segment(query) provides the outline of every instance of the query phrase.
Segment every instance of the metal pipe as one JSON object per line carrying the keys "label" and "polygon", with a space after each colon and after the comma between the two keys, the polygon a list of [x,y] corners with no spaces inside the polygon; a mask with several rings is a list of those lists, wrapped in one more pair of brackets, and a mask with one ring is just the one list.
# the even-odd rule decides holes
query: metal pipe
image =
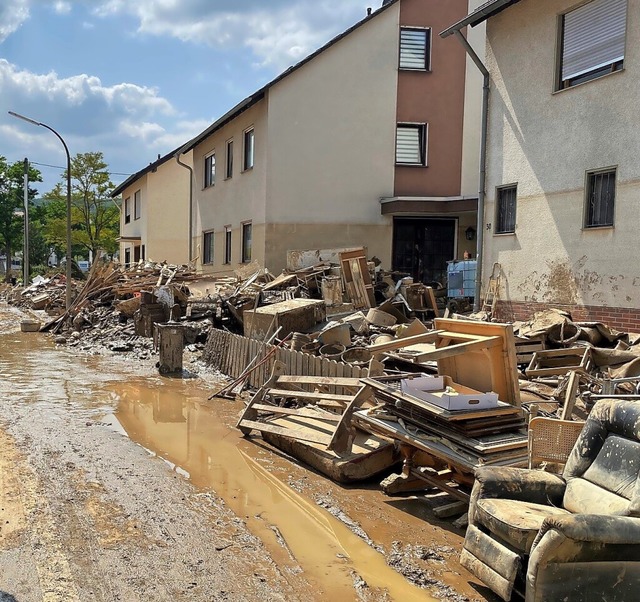
{"label": "metal pipe", "polygon": [[183,149],[179,149],[174,156],[179,165],[189,170],[190,174],[189,199],[189,224],[188,237],[189,235],[188,252],[189,262],[193,261],[193,189],[194,171],[192,167],[185,163],[181,162],[180,158],[181,150]]}
{"label": "metal pipe", "polygon": [[481,137],[479,167],[479,183],[477,217],[476,275],[475,284],[474,312],[478,312],[481,306],[480,301],[482,282],[483,247],[484,241],[484,223],[486,174],[487,133],[488,121],[488,107],[490,84],[489,71],[459,29],[454,32],[456,37],[461,43],[483,76],[483,88],[481,122]]}

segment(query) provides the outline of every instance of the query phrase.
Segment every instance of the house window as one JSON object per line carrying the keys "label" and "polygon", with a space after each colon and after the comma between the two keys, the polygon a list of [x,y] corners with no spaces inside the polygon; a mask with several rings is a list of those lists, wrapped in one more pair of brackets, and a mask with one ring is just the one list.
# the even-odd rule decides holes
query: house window
{"label": "house window", "polygon": [[214,231],[203,232],[203,264],[209,264],[213,263],[214,259]]}
{"label": "house window", "polygon": [[244,132],[243,149],[243,170],[248,170],[253,168],[254,164],[254,129],[252,128]]}
{"label": "house window", "polygon": [[226,144],[226,155],[225,176],[227,179],[232,178],[233,172],[233,140],[229,140]]}
{"label": "house window", "polygon": [[125,209],[124,214],[125,224],[126,224],[130,223],[131,219],[131,201],[130,197],[125,198],[124,207]]}
{"label": "house window", "polygon": [[232,231],[231,226],[225,226],[225,243],[224,264],[231,264],[232,240]]}
{"label": "house window", "polygon": [[141,215],[141,191],[139,190],[135,192],[134,197],[134,219],[136,220],[140,219]]}
{"label": "house window", "polygon": [[129,267],[131,260],[131,250],[128,246],[125,250],[125,258],[124,256],[125,262],[125,266]]}
{"label": "house window", "polygon": [[215,153],[213,153],[206,157],[205,158],[204,183],[205,188],[215,185],[216,173],[216,160]]}
{"label": "house window", "polygon": [[250,262],[252,257],[252,222],[242,224],[242,262]]}
{"label": "house window", "polygon": [[514,233],[516,224],[516,211],[517,185],[509,185],[497,189],[496,218],[496,224],[495,233],[499,234]]}
{"label": "house window", "polygon": [[425,166],[427,157],[426,149],[427,143],[427,128],[426,124],[397,124],[396,147],[396,163],[403,165],[416,165]]}
{"label": "house window", "polygon": [[561,51],[558,81],[558,89],[570,87],[612,72],[622,69],[624,61],[627,8],[627,0],[593,0],[588,3],[561,16],[560,23],[560,36]]}
{"label": "house window", "polygon": [[587,173],[585,212],[585,228],[608,226],[613,226],[614,222],[614,213],[615,191],[616,169],[601,170],[588,172]]}
{"label": "house window", "polygon": [[430,29],[401,28],[400,33],[400,41],[399,68],[406,70],[421,70],[425,71],[430,69],[430,41],[431,33]]}

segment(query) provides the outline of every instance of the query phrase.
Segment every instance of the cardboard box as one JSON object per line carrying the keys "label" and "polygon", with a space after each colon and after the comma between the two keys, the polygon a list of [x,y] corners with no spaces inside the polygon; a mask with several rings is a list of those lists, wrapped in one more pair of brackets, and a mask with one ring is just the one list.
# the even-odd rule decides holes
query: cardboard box
{"label": "cardboard box", "polygon": [[498,407],[498,394],[493,392],[483,393],[453,382],[451,378],[446,376],[425,376],[401,380],[401,389],[403,394],[408,395],[438,406],[449,411],[488,409]]}

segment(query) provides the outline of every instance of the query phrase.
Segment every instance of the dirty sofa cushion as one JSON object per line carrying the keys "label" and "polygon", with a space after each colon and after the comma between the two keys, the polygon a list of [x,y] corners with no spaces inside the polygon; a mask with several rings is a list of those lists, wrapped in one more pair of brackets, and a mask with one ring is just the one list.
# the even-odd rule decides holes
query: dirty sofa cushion
{"label": "dirty sofa cushion", "polygon": [[547,505],[515,500],[483,498],[477,501],[475,513],[476,521],[504,541],[519,551],[529,553],[538,532],[545,518],[556,515],[569,515],[568,511],[562,508]]}
{"label": "dirty sofa cushion", "polygon": [[640,405],[635,402],[622,402],[610,400],[600,400],[592,410],[566,464],[563,476],[567,482],[563,503],[564,507],[574,513],[623,514],[637,515],[640,510]]}

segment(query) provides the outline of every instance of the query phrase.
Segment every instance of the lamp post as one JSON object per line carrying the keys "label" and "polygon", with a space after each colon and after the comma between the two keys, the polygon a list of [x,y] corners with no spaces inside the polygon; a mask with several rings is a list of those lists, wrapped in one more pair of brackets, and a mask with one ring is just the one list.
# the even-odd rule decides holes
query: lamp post
{"label": "lamp post", "polygon": [[29,222],[28,189],[28,176],[29,162],[27,158],[25,158],[23,163],[24,167],[23,182],[24,180],[24,233],[23,256],[23,287],[29,287],[29,275],[30,271],[29,266]]}
{"label": "lamp post", "polygon": [[43,127],[49,130],[59,139],[63,146],[66,154],[67,162],[67,189],[66,201],[67,208],[66,233],[66,310],[71,307],[71,237],[71,161],[69,151],[67,145],[61,135],[51,127],[41,122],[36,121],[28,117],[19,114],[12,111],[7,112],[12,116],[18,118],[34,125]]}

